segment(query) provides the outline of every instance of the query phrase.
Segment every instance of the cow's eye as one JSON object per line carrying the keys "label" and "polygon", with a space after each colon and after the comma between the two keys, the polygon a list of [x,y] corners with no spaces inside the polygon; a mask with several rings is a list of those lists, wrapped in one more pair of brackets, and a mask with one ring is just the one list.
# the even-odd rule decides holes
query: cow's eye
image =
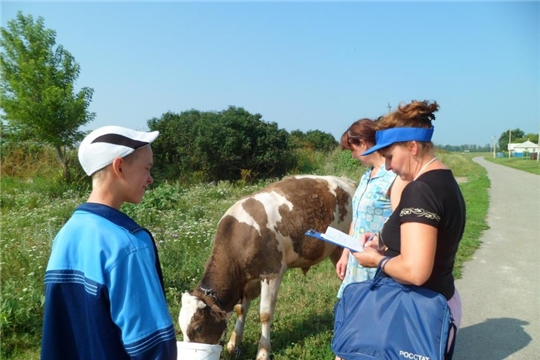
{"label": "cow's eye", "polygon": [[194,329],[195,333],[200,333],[202,330],[202,326],[199,326]]}

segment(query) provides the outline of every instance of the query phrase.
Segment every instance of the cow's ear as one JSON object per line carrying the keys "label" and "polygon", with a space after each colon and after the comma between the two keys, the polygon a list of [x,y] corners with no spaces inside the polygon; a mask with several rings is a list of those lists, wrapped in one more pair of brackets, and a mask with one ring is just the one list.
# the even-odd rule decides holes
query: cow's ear
{"label": "cow's ear", "polygon": [[191,305],[192,303],[196,308],[200,309],[203,309],[207,305],[197,297],[192,295],[188,292],[184,292],[182,296],[182,307],[187,307]]}
{"label": "cow's ear", "polygon": [[211,315],[218,321],[222,321],[227,319],[227,313],[214,304],[211,308]]}
{"label": "cow's ear", "polygon": [[206,307],[207,306],[206,303],[205,303],[202,301],[198,299],[197,300],[197,308],[202,309]]}

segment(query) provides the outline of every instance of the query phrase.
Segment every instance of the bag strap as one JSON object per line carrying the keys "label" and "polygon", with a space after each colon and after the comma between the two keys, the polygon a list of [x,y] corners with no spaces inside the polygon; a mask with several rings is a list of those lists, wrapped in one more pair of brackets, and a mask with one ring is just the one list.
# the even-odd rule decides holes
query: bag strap
{"label": "bag strap", "polygon": [[376,273],[373,279],[372,286],[371,284],[370,288],[373,289],[383,277],[384,268],[386,264],[391,258],[390,256],[384,256],[379,262],[377,268]]}
{"label": "bag strap", "polygon": [[391,258],[390,256],[385,256],[379,261],[378,268],[380,268],[383,272],[385,267],[387,263]]}
{"label": "bag strap", "polygon": [[382,278],[382,274],[384,271],[384,267],[385,267],[387,263],[391,258],[390,256],[384,256],[379,262],[377,268],[375,277],[379,276],[379,274]]}

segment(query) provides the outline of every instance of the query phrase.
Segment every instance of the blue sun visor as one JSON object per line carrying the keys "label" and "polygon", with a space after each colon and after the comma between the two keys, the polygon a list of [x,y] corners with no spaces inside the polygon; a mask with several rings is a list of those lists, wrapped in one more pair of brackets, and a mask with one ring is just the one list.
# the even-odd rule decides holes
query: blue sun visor
{"label": "blue sun visor", "polygon": [[434,126],[430,128],[398,127],[376,131],[376,144],[372,147],[362,154],[362,156],[368,155],[374,152],[398,142],[417,141],[430,142],[434,131]]}

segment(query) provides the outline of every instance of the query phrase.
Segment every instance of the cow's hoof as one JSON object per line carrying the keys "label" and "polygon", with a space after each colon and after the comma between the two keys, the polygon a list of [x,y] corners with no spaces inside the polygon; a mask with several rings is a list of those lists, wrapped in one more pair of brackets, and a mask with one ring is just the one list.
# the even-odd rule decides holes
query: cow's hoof
{"label": "cow's hoof", "polygon": [[242,349],[240,347],[236,347],[234,350],[234,357],[237,358],[241,358],[243,353]]}
{"label": "cow's hoof", "polygon": [[262,349],[258,352],[256,360],[271,360],[270,354],[266,350]]}
{"label": "cow's hoof", "polygon": [[231,342],[228,342],[226,346],[227,351],[231,354],[233,353],[237,353],[239,351],[235,344]]}

